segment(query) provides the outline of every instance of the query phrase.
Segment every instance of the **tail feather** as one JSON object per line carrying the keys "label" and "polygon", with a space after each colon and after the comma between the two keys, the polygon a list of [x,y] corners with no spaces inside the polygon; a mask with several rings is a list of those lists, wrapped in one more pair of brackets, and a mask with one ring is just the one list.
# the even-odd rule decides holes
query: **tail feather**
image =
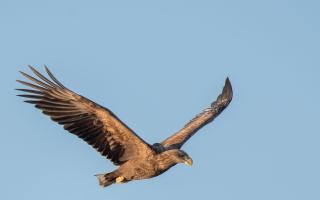
{"label": "tail feather", "polygon": [[105,187],[106,187],[114,183],[115,183],[117,177],[118,177],[116,173],[117,172],[113,172],[109,173],[103,174],[98,174],[96,175],[99,181],[100,186]]}

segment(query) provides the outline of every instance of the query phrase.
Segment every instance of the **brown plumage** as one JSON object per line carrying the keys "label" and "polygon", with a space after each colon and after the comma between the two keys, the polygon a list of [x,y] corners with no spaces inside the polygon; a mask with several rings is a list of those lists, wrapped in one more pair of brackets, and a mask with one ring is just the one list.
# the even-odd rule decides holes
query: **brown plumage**
{"label": "brown plumage", "polygon": [[112,161],[116,165],[120,167],[111,173],[101,174],[97,175],[100,185],[104,187],[108,186],[114,183],[124,183],[133,180],[146,179],[159,175],[178,163],[192,164],[192,160],[184,151],[180,149],[187,140],[202,127],[209,123],[223,111],[228,105],[232,99],[232,88],[229,79],[227,78],[222,92],[211,106],[198,115],[188,123],[179,131],[162,142],[151,145],[147,143],[136,134],[109,110],[90,100],[68,89],[56,79],[45,65],[45,70],[51,79],[44,76],[31,66],[30,67],[37,79],[23,72],[20,73],[33,83],[17,80],[18,82],[31,88],[32,89],[16,89],[26,94],[17,95],[26,98],[25,102],[33,104],[45,114],[49,116],[54,121],[62,125],[64,129],[84,140],[94,148],[102,155]]}

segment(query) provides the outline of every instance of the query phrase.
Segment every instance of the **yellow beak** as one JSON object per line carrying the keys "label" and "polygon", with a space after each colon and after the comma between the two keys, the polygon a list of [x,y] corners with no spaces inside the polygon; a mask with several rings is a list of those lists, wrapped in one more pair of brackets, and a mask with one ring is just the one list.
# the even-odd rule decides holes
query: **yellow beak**
{"label": "yellow beak", "polygon": [[186,159],[184,163],[189,166],[192,166],[193,162],[194,161],[190,158],[187,159],[187,161]]}

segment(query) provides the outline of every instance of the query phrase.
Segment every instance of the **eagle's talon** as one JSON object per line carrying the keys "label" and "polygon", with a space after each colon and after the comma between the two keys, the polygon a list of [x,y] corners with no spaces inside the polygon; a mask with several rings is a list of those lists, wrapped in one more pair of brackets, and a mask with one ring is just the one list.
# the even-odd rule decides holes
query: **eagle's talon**
{"label": "eagle's talon", "polygon": [[120,176],[116,178],[116,183],[125,183],[123,181],[126,179],[122,176]]}

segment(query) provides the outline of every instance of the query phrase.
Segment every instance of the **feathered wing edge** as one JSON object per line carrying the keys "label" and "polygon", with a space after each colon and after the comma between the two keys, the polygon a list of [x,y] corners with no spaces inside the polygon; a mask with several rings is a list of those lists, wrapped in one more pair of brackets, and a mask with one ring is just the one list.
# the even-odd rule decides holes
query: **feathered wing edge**
{"label": "feathered wing edge", "polygon": [[104,156],[111,160],[114,164],[118,165],[128,160],[138,156],[152,152],[150,146],[145,142],[121,121],[109,110],[84,97],[77,94],[68,89],[53,76],[53,75],[45,65],[45,69],[51,80],[48,79],[31,66],[28,66],[39,79],[33,77],[23,72],[19,72],[33,83],[17,80],[18,82],[33,89],[15,89],[26,93],[18,96],[26,98],[25,102],[33,104],[45,114],[49,116],[54,121],[64,126],[65,129],[79,137],[95,148],[99,152]]}
{"label": "feathered wing edge", "polygon": [[227,78],[225,82],[225,84],[221,94],[218,96],[217,100],[212,103],[210,107],[206,109],[195,117],[180,130],[176,133],[173,135],[169,137],[161,143],[164,148],[167,149],[177,149],[181,148],[184,143],[191,137],[201,128],[207,124],[211,122],[228,106],[232,99],[233,95],[232,87],[229,78]]}

